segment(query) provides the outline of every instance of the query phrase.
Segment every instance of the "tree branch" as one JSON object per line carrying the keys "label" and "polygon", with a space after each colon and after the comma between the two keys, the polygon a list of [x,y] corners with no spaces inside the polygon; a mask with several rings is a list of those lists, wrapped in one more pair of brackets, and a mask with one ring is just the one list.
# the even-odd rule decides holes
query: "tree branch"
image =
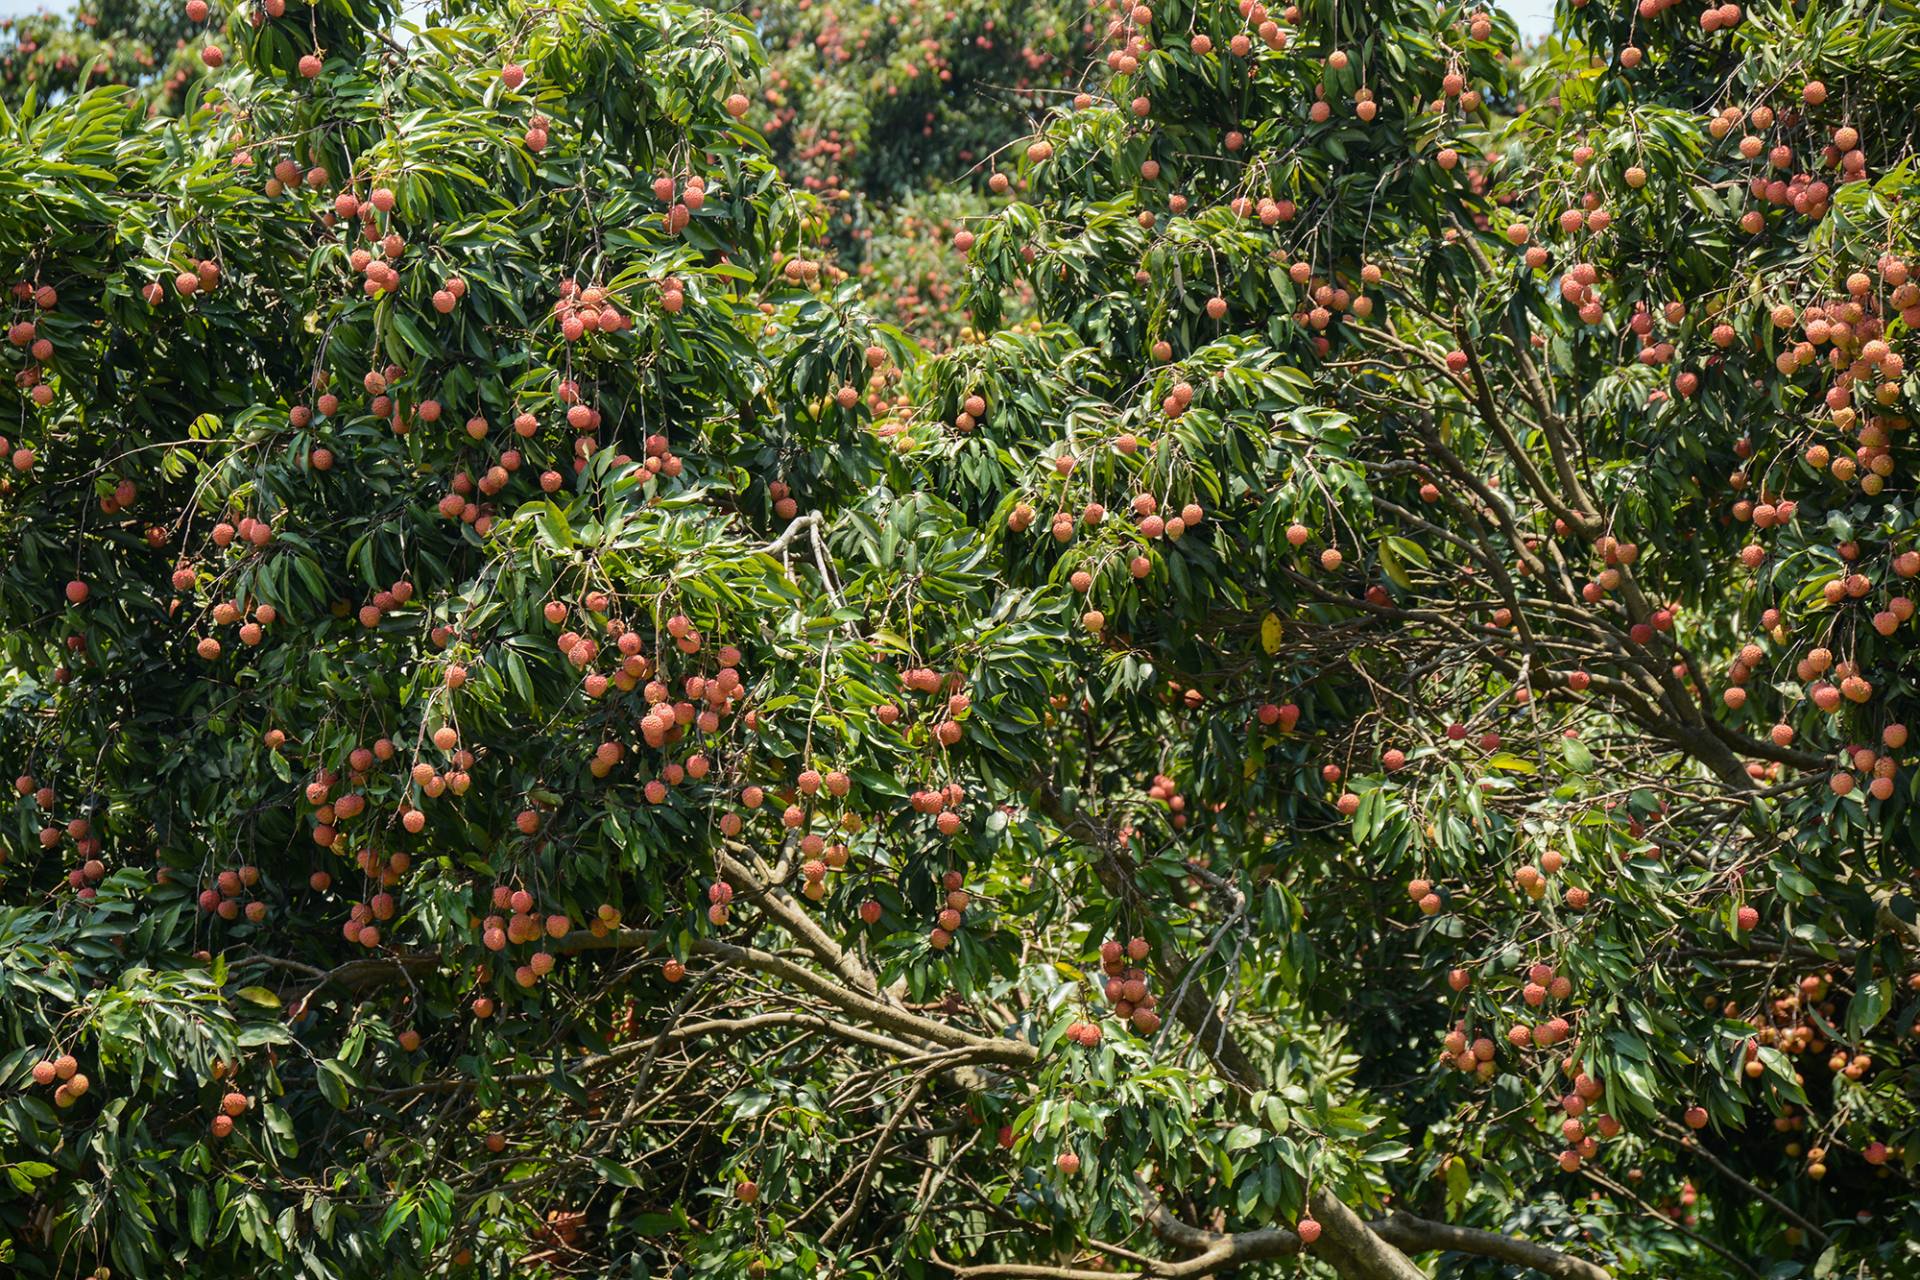
{"label": "tree branch", "polygon": [[1462,1252],[1530,1268],[1556,1280],[1611,1280],[1611,1273],[1598,1265],[1559,1250],[1506,1235],[1429,1220],[1398,1211],[1368,1225],[1375,1233],[1409,1254],[1442,1251]]}
{"label": "tree branch", "polygon": [[[782,979],[846,1013],[893,1032],[943,1046],[973,1050],[973,1060],[1023,1068],[1035,1065],[1042,1057],[1037,1047],[1024,1041],[981,1035],[924,1017],[874,997],[867,996],[805,966],[753,947],[698,936],[690,942],[692,952]],[[601,938],[585,932],[574,932],[555,944],[554,950],[563,954],[595,950],[650,950],[658,940],[658,932],[648,929],[611,930]]]}
{"label": "tree branch", "polygon": [[834,1219],[821,1236],[822,1245],[830,1243],[855,1219],[864,1204],[874,1175],[887,1150],[893,1135],[927,1085],[929,1076],[923,1073],[915,1077],[894,1113],[887,1121],[876,1138],[872,1150],[862,1168],[851,1199],[845,1210]]}
{"label": "tree branch", "polygon": [[1661,1130],[1685,1150],[1699,1157],[1717,1172],[1803,1230],[1824,1249],[1830,1242],[1828,1235],[1782,1201],[1735,1172],[1692,1136],[1669,1126],[1661,1125]]}

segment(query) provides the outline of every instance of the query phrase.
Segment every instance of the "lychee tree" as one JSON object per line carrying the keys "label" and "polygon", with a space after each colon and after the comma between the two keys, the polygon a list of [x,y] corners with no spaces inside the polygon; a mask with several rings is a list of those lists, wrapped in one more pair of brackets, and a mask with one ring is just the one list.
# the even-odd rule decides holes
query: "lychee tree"
{"label": "lychee tree", "polygon": [[745,21],[650,0],[454,4],[414,25],[376,2],[221,10],[181,118],[157,122],[107,89],[11,116],[0,136],[0,238],[9,278],[0,753],[18,776],[0,867],[1,1263],[24,1275],[954,1275],[971,1277],[1902,1274],[1912,1263],[1912,834],[1899,581],[1918,563],[1893,448],[1906,389],[1904,15],[1568,11],[1561,43],[1516,69],[1508,19],[1425,4],[1115,7],[1085,95],[1000,159],[996,212],[959,234],[979,338],[926,361],[823,264],[824,210],[786,185],[754,125],[760,49]]}
{"label": "lychee tree", "polygon": [[[833,587],[799,585],[823,539],[768,480],[787,473],[820,503],[863,492],[863,447],[837,444],[855,392],[903,345],[818,284],[800,237],[812,207],[786,190],[741,117],[759,46],[740,21],[708,11],[615,2],[529,9],[474,5],[416,30],[375,4],[208,12],[207,75],[180,120],[155,121],[110,89],[7,119],[9,326],[5,735],[20,787],[6,845],[8,1267],[27,1273],[233,1274],[270,1264],[336,1274],[413,1273],[573,1247],[588,1211],[597,1248],[626,1259],[680,1251],[682,1233],[633,1221],[612,1238],[593,1199],[641,1187],[639,1152],[565,1139],[554,1149],[594,1190],[554,1177],[529,1199],[511,1157],[608,1078],[591,1066],[515,1120],[438,1078],[464,1057],[468,1086],[567,1042],[606,1047],[625,1019],[659,1012],[594,963],[558,1021],[494,1041],[503,1011],[614,922],[701,921],[714,880],[707,815],[663,799],[667,785],[737,790],[743,761],[718,746],[824,672],[806,620],[834,614]],[[377,1126],[349,1118],[357,1096],[393,1085],[448,1101],[456,1146],[398,1108]],[[705,1142],[678,1147],[681,1169],[719,1168]],[[755,649],[804,662],[754,675]]]}
{"label": "lychee tree", "polygon": [[[1183,731],[1158,722],[1149,769],[1190,803],[1181,842],[1209,876],[1285,886],[1308,919],[1271,937],[1311,952],[1286,984],[1312,1017],[1346,1025],[1370,1112],[1421,1129],[1394,1186],[1402,1201],[1508,1225],[1672,1209],[1673,1236],[1625,1248],[1682,1251],[1692,1268],[1899,1267],[1887,1220],[1911,1220],[1911,1081],[1901,1063],[1915,1017],[1909,581],[1920,569],[1893,444],[1905,427],[1912,230],[1901,201],[1913,144],[1898,16],[1878,7],[1569,10],[1556,42],[1521,64],[1500,15],[1432,6],[1159,6],[1114,11],[1109,82],[999,157],[1008,207],[954,238],[972,264],[977,317],[1022,284],[1037,298],[1043,328],[1000,334],[929,364],[879,428],[976,518],[1004,528],[1014,582],[1065,586],[1114,664],[1104,690],[1159,694]],[[1190,949],[1239,926],[1229,897],[1190,916]],[[1447,1012],[1425,1021],[1406,1003],[1409,988],[1431,989]],[[1089,815],[1088,840],[1127,835],[1126,818]]]}

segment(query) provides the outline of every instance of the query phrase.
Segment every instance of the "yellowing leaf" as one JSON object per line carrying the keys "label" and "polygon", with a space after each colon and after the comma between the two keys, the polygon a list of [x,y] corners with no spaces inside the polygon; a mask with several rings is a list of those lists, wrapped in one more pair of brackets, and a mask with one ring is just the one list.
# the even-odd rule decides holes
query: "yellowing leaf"
{"label": "yellowing leaf", "polygon": [[241,998],[254,1004],[269,1008],[279,1008],[282,1002],[272,990],[259,986],[251,986],[239,990],[235,993]]}
{"label": "yellowing leaf", "polygon": [[1277,654],[1284,638],[1284,627],[1278,616],[1270,611],[1263,618],[1260,629],[1260,639],[1263,648],[1268,655]]}
{"label": "yellowing leaf", "polygon": [[1382,570],[1393,583],[1405,590],[1412,590],[1412,581],[1388,542],[1383,542],[1379,548],[1378,559]]}

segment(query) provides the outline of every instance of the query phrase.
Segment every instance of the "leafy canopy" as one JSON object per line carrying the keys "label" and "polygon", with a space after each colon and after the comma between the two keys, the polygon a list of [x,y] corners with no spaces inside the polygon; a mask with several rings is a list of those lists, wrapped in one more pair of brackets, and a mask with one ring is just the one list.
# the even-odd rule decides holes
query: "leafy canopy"
{"label": "leafy canopy", "polygon": [[[0,754],[19,775],[0,846],[0,1262],[22,1275],[1902,1276],[1918,1239],[1911,485],[1901,469],[1919,305],[1909,195],[1919,18],[1892,5],[1569,8],[1545,46],[1519,54],[1509,19],[1455,5],[1198,2],[1108,8],[1047,38],[1100,42],[1034,131],[965,97],[929,107],[951,126],[970,194],[932,197],[960,229],[929,237],[911,196],[872,276],[922,269],[936,251],[964,280],[938,313],[867,294],[851,254],[852,192],[892,201],[906,185],[890,159],[855,180],[821,164],[843,118],[890,120],[876,96],[921,51],[984,82],[995,66],[896,36],[890,7],[818,16],[820,38],[783,40],[771,96],[759,32],[740,17],[652,0],[454,3],[415,21],[373,0],[193,13],[205,71],[172,117],[148,111],[137,85],[11,97],[0,122],[0,244],[11,292],[0,487]],[[969,5],[960,35],[1036,6]],[[929,353],[878,313],[937,323]]]}

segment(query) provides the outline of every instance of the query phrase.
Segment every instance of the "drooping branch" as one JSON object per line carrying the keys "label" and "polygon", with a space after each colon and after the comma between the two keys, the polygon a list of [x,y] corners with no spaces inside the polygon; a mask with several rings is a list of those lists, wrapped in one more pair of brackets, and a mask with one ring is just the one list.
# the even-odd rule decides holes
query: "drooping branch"
{"label": "drooping branch", "polygon": [[1682,1221],[1665,1213],[1629,1188],[1601,1174],[1589,1165],[1579,1169],[1580,1176],[1636,1207],[1651,1221],[1695,1241],[1723,1257],[1752,1280],[1763,1280],[1761,1274],[1745,1260],[1723,1245],[1689,1227]]}

